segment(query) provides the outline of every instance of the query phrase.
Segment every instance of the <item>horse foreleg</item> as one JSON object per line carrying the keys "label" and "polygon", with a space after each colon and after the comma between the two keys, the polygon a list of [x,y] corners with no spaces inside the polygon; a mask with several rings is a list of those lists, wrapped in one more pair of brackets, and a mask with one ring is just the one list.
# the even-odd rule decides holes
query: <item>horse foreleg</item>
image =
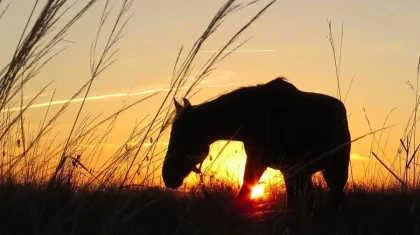
{"label": "horse foreleg", "polygon": [[248,158],[246,162],[245,167],[243,178],[243,183],[240,190],[237,195],[236,198],[236,206],[242,206],[249,202],[251,198],[252,189],[258,182],[260,178],[264,172],[266,168],[252,161]]}

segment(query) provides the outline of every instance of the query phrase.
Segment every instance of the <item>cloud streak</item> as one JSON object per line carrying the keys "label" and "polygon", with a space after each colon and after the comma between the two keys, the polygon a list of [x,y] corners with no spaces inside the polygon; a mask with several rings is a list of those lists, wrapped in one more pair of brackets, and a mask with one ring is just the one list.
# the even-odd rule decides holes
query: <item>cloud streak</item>
{"label": "cloud streak", "polygon": [[352,160],[367,161],[368,159],[367,157],[360,155],[356,153],[351,153],[350,157]]}
{"label": "cloud streak", "polygon": [[[252,50],[234,50],[236,51],[226,50],[222,51],[222,53],[258,53],[271,52],[275,52],[275,50],[271,49],[254,49]],[[221,51],[208,50],[204,50],[200,52],[209,53],[214,53],[219,52]]]}
{"label": "cloud streak", "polygon": [[[170,88],[156,88],[134,93],[122,93],[108,94],[96,96],[92,96],[86,97],[86,101],[92,101],[99,100],[116,98],[125,97],[138,96],[150,94],[158,92],[167,92],[171,90]],[[34,104],[28,107],[28,109],[39,108],[57,105],[62,104],[69,102],[74,103],[78,102],[82,102],[84,98],[76,98],[72,100],[67,99],[63,100],[55,100],[47,102],[42,103]],[[205,85],[197,86],[197,88],[216,88],[232,86],[237,86],[251,84],[249,83],[231,83],[227,84],[219,84]],[[26,108],[26,106],[21,107],[20,106],[7,109],[2,109],[1,113],[21,110],[22,108]],[[184,90],[190,88],[190,86],[184,86],[179,89]]]}
{"label": "cloud streak", "polygon": [[44,97],[50,95],[47,93],[43,94],[41,94],[37,96],[36,95],[32,95],[24,96],[23,99],[20,97],[14,100],[13,101],[13,102],[17,102],[23,100],[32,99],[36,97]]}

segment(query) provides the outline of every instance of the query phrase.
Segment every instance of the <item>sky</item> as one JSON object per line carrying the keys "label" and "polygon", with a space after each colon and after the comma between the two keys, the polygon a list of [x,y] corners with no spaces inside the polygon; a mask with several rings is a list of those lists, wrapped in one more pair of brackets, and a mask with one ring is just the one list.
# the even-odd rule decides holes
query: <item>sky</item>
{"label": "sky", "polygon": [[[342,52],[341,83],[344,95],[354,75],[354,79],[345,104],[350,115],[349,120],[352,137],[356,138],[370,132],[365,112],[373,129],[381,128],[388,113],[396,107],[387,121],[388,125],[397,125],[392,128],[386,147],[384,146],[385,132],[381,145],[390,159],[380,156],[387,164],[394,157],[405,125],[414,106],[415,95],[405,82],[409,81],[415,85],[417,65],[420,54],[420,1],[351,0],[279,0],[254,24],[241,36],[240,41],[252,38],[246,44],[219,64],[216,69],[203,83],[203,89],[190,102],[196,104],[222,93],[244,85],[264,83],[278,76],[284,76],[300,89],[336,96],[336,81],[333,54],[327,36],[329,32],[326,19],[332,20],[333,35],[338,49],[342,22],[344,27]],[[124,32],[124,36],[118,43],[117,61],[95,81],[82,115],[110,114],[118,110],[122,104],[134,102],[153,91],[164,89],[169,86],[175,60],[182,45],[187,52],[225,0],[202,1],[184,0],[135,0],[129,12],[132,16]],[[26,120],[36,124],[42,119],[47,107],[41,104],[49,101],[56,88],[55,103],[51,110],[58,110],[64,100],[69,99],[89,78],[89,50],[97,28],[104,1],[100,1],[70,29],[65,38],[71,42],[61,44],[59,48],[69,46],[48,64],[25,88],[25,96],[33,96],[50,81],[54,82],[35,103],[40,104],[27,112]],[[0,22],[1,44],[0,65],[4,65],[9,61],[34,2],[29,0],[14,0]],[[197,58],[198,65],[208,58],[219,48],[268,1],[263,1],[229,17],[203,47]],[[124,142],[135,122],[154,112],[164,95],[158,95],[122,115],[117,125],[118,129],[108,141],[109,151]],[[370,154],[372,138],[368,137],[352,145],[353,162],[360,177],[364,174],[367,162],[378,163]],[[70,128],[80,102],[74,102],[62,117],[57,125],[61,133]],[[0,11],[8,4],[7,0],[0,3]],[[117,9],[121,1],[111,0]],[[75,6],[79,8],[85,1],[80,1]],[[64,139],[66,134],[60,134]],[[162,139],[163,144],[168,139]]]}

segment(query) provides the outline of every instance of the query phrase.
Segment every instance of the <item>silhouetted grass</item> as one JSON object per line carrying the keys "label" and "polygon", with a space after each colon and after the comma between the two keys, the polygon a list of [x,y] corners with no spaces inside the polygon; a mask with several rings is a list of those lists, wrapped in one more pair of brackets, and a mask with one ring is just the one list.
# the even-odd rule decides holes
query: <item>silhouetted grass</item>
{"label": "silhouetted grass", "polygon": [[[420,189],[416,172],[418,154],[415,133],[417,117],[417,106],[420,102],[417,89],[412,86],[416,94],[416,106],[411,115],[400,142],[405,156],[396,156],[391,167],[381,162],[399,183],[387,187],[370,183],[347,186],[347,204],[340,214],[331,209],[329,195],[319,186],[315,188],[317,211],[312,215],[302,212],[291,213],[284,210],[285,196],[281,188],[272,188],[266,199],[258,201],[246,214],[232,211],[230,205],[238,189],[234,184],[221,181],[208,181],[196,187],[174,191],[155,187],[155,173],[161,169],[155,166],[161,159],[162,153],[156,151],[156,145],[170,125],[173,117],[172,98],[192,97],[200,82],[212,72],[217,64],[230,54],[222,55],[223,49],[235,50],[245,42],[234,45],[243,32],[259,18],[275,1],[271,1],[243,26],[200,67],[194,64],[195,58],[205,42],[223,23],[229,15],[258,2],[253,0],[248,4],[239,4],[234,0],[227,0],[222,6],[187,54],[182,60],[183,46],[176,61],[168,93],[150,122],[145,121],[147,116],[137,123],[124,143],[103,165],[98,166],[95,162],[102,154],[102,150],[120,114],[149,98],[154,94],[123,107],[107,117],[80,116],[85,103],[79,108],[68,136],[63,142],[58,142],[52,132],[58,119],[67,109],[71,101],[82,94],[84,99],[88,96],[90,88],[98,78],[114,61],[114,57],[118,50],[116,46],[128,21],[125,17],[133,2],[128,0],[121,1],[109,33],[104,33],[104,27],[109,20],[112,9],[106,0],[100,17],[97,34],[92,43],[90,63],[91,75],[62,108],[50,117],[49,108],[38,130],[30,133],[25,115],[26,110],[50,84],[40,91],[27,105],[23,105],[23,88],[28,81],[35,78],[45,65],[62,51],[54,49],[65,41],[65,35],[70,27],[100,1],[90,0],[54,33],[53,28],[70,9],[76,6],[65,0],[48,0],[37,18],[31,13],[11,61],[0,70],[0,107],[2,114],[0,125],[0,234],[285,234],[292,229],[297,234],[419,234],[420,214]],[[339,99],[347,98],[353,79],[343,98],[340,83],[341,51],[343,39],[342,29],[339,55],[337,55],[332,34],[332,23],[328,21],[330,33],[328,38],[333,49]],[[384,154],[381,147],[382,131],[378,141],[373,134],[373,140],[378,146],[373,155]],[[180,87],[187,85],[188,77],[194,77],[185,94],[180,94]],[[97,127],[108,124],[104,135],[96,135]],[[404,165],[402,172],[395,172],[395,163],[403,161]],[[8,4],[0,12],[0,20],[7,14]],[[16,105],[22,106],[17,113],[8,110]],[[86,151],[85,145],[95,146],[91,152]],[[35,1],[34,11],[42,3]],[[193,70],[198,67],[198,72],[193,76]],[[101,39],[105,46],[99,49]],[[400,187],[410,183],[412,187]],[[371,135],[376,131],[371,127]]]}
{"label": "silhouetted grass", "polygon": [[5,234],[196,234],[283,234],[287,230],[293,230],[298,234],[418,234],[420,222],[420,191],[403,193],[398,189],[380,189],[355,188],[347,190],[346,205],[341,213],[337,213],[332,209],[327,192],[318,187],[315,194],[319,208],[313,216],[302,213],[291,214],[284,210],[285,194],[278,192],[261,202],[256,202],[254,208],[246,213],[240,214],[232,211],[230,205],[236,191],[227,185],[219,184],[207,188],[205,193],[201,190],[190,192],[171,191],[156,187],[129,189],[108,188],[100,192],[90,191],[81,189],[77,190],[68,185],[55,185],[52,189],[35,185],[2,184],[0,191],[1,220],[0,233]]}

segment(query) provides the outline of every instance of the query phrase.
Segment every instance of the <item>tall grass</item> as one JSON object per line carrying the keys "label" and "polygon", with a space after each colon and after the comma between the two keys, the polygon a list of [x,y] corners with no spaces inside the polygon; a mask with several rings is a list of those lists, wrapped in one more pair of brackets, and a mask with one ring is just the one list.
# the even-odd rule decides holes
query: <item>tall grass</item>
{"label": "tall grass", "polygon": [[[365,109],[363,108],[366,118],[366,120],[372,134],[371,155],[388,173],[388,180],[384,180],[391,185],[400,184],[401,189],[405,191],[410,189],[414,190],[418,190],[420,186],[419,176],[420,172],[416,170],[418,165],[416,160],[420,157],[418,152],[420,145],[416,144],[417,122],[417,111],[420,99],[419,98],[418,89],[420,62],[420,56],[417,65],[416,87],[415,88],[408,79],[406,83],[413,92],[415,96],[415,101],[412,113],[411,113],[403,131],[402,136],[399,140],[400,145],[394,158],[395,159],[390,160],[385,150],[392,127],[385,129],[388,120],[395,108],[391,109],[387,116],[385,118],[379,133],[374,133],[379,130],[374,130]],[[352,76],[344,98],[342,97],[340,72],[341,70],[342,47],[344,35],[344,27],[342,22],[341,29],[339,50],[337,50],[333,35],[332,25],[332,21],[327,18],[327,23],[329,31],[327,38],[331,46],[333,54],[334,64],[337,86],[337,97],[345,103],[354,80],[355,74]],[[389,131],[385,139],[383,139],[385,131]],[[400,165],[400,169],[396,169],[396,164]],[[388,164],[383,160],[384,158],[391,164]],[[378,181],[384,181],[378,178],[377,178]],[[385,141],[382,147],[382,141]],[[379,138],[375,137],[379,134]],[[376,149],[373,148],[376,144]],[[377,156],[382,154],[382,157]],[[401,156],[403,154],[406,156]]]}
{"label": "tall grass", "polygon": [[[96,166],[92,165],[102,152],[103,146],[115,126],[117,119],[122,113],[149,98],[155,96],[158,92],[123,107],[107,117],[82,116],[85,102],[94,83],[105,70],[114,63],[123,31],[129,20],[128,13],[134,1],[125,0],[120,3],[115,19],[110,19],[112,9],[109,1],[100,2],[92,0],[81,6],[64,0],[46,1],[38,16],[34,15],[41,2],[36,0],[10,63],[1,70],[1,107],[3,118],[1,125],[0,141],[4,143],[2,163],[0,170],[1,178],[21,182],[29,183],[33,180],[40,182],[49,182],[50,186],[56,183],[65,182],[99,190],[112,185],[123,188],[127,185],[137,184],[142,185],[152,184],[159,166],[155,166],[161,161],[162,152],[157,152],[157,143],[170,125],[173,114],[172,100],[180,95],[181,87],[187,86],[187,78],[195,77],[181,98],[193,95],[200,82],[211,74],[217,64],[247,41],[237,43],[243,32],[255,22],[275,1],[271,1],[267,4],[241,28],[215,53],[201,66],[196,75],[192,74],[197,66],[194,59],[205,43],[230,15],[262,1],[255,1],[245,4],[230,0],[224,3],[183,59],[183,46],[179,52],[169,89],[156,113],[145,117],[142,122],[136,124],[130,135],[115,153],[102,165]],[[24,114],[51,84],[47,84],[28,104],[23,105],[23,89],[29,80],[33,80],[52,59],[65,49],[56,49],[60,43],[65,42],[65,35],[72,26],[96,4],[104,4],[96,35],[92,42],[90,54],[90,77],[59,110],[48,119],[50,108],[46,111],[44,120],[36,133],[28,133],[29,126]],[[54,141],[56,137],[51,136],[58,119],[67,110],[70,103],[81,94],[83,98],[65,142]],[[104,135],[100,136],[95,134],[100,126],[108,125]],[[95,146],[93,152],[87,153],[85,145]],[[104,28],[108,23],[112,26],[110,32],[105,33]],[[68,15],[75,7],[82,7],[73,15]],[[65,26],[56,30],[51,30],[59,23]],[[12,111],[17,104],[21,107],[19,111]],[[64,17],[70,18],[69,22],[61,22]],[[231,49],[231,53],[223,54],[225,49]],[[46,36],[53,33],[52,39],[47,40]],[[151,122],[145,123],[146,118],[151,118]],[[99,44],[104,44],[103,48],[98,48]],[[8,14],[5,7],[4,14]],[[54,100],[54,93],[50,102]]]}
{"label": "tall grass", "polygon": [[[112,8],[109,0],[104,1],[90,0],[83,4],[64,0],[48,0],[41,6],[40,0],[35,1],[10,62],[0,70],[0,107],[2,118],[0,125],[0,197],[6,202],[2,208],[7,212],[0,217],[0,221],[6,221],[7,217],[19,218],[19,209],[30,215],[24,219],[26,226],[19,226],[19,221],[10,223],[0,231],[46,234],[112,233],[137,234],[146,231],[158,234],[181,234],[198,233],[209,234],[260,233],[268,234],[278,231],[278,226],[289,226],[281,209],[284,189],[278,187],[277,179],[273,180],[268,204],[273,204],[274,209],[263,209],[247,218],[236,218],[226,210],[237,189],[232,182],[225,182],[214,178],[211,168],[204,169],[202,184],[174,192],[154,187],[158,185],[163,151],[158,151],[157,144],[168,130],[174,117],[173,99],[191,98],[198,90],[199,84],[213,72],[218,64],[249,40],[239,41],[244,32],[258,20],[277,0],[271,0],[262,7],[201,65],[196,65],[196,56],[208,40],[231,15],[263,1],[257,0],[246,4],[228,0],[223,4],[187,53],[181,48],[176,59],[168,92],[157,109],[156,113],[145,115],[137,122],[127,138],[112,156],[104,156],[103,147],[116,127],[118,119],[124,112],[161,93],[154,93],[128,105],[124,105],[107,117],[84,115],[86,98],[102,74],[115,62],[124,30],[129,21],[133,0],[119,1],[116,8]],[[90,76],[59,110],[52,114],[49,106],[38,128],[33,128],[25,115],[27,111],[52,84],[47,84],[25,105],[23,101],[25,86],[39,75],[44,67],[64,50],[57,47],[67,42],[65,38],[72,26],[99,4],[103,4],[97,30],[90,49]],[[388,118],[384,122],[382,128],[374,130],[367,117],[371,132],[353,141],[372,136],[372,140],[377,146],[376,150],[372,149],[372,154],[389,172],[394,181],[389,181],[389,187],[401,187],[404,193],[383,187],[368,188],[373,185],[354,185],[348,188],[351,203],[361,205],[363,200],[375,204],[375,195],[396,203],[405,198],[410,210],[407,215],[406,207],[396,208],[388,206],[406,217],[407,221],[397,225],[414,235],[418,229],[415,224],[420,219],[416,198],[420,189],[417,166],[419,145],[416,141],[417,109],[420,99],[418,92],[419,61],[415,88],[408,82],[416,97],[415,106],[400,140],[401,146],[391,164],[380,159],[388,158],[381,145]],[[345,103],[355,77],[353,76],[346,91],[342,91],[340,71],[344,29],[342,25],[339,50],[336,50],[331,21],[327,21],[329,32],[327,37],[332,49],[337,86],[337,96]],[[57,140],[56,127],[59,118],[67,111],[71,101],[79,97],[83,98],[64,141]],[[0,21],[11,5],[0,1]],[[373,220],[375,213],[368,211],[370,222],[381,225],[380,221]],[[347,215],[349,221],[355,222],[360,217]],[[329,215],[324,218],[328,222],[336,220]],[[99,127],[105,127],[104,134],[98,134]],[[55,90],[50,99],[50,105],[55,99]],[[106,159],[102,165],[97,163],[99,158]],[[111,20],[112,10],[116,9],[116,16]],[[106,33],[104,27],[110,25],[111,30]],[[270,224],[269,229],[265,230],[264,223]],[[35,16],[38,6],[43,9]],[[14,106],[20,106],[19,110],[12,111]],[[319,180],[316,185],[326,187]],[[320,227],[326,222],[317,221]],[[86,146],[94,146],[89,152]],[[399,163],[402,170],[396,171]],[[224,50],[232,51],[223,55]],[[326,225],[321,229],[325,234]],[[182,87],[188,87],[184,93]],[[348,229],[355,229],[349,224]],[[388,136],[384,145],[388,144]]]}

